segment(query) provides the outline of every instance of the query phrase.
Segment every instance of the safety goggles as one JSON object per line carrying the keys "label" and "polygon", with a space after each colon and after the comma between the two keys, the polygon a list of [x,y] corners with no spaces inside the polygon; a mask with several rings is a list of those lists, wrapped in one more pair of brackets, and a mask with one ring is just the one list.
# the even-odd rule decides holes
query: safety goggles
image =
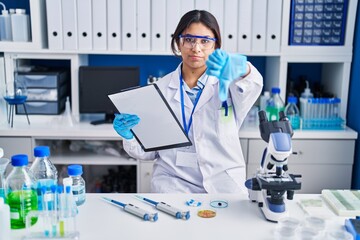
{"label": "safety goggles", "polygon": [[[207,50],[213,48],[216,41],[216,38],[211,38],[206,36],[202,36],[186,34],[184,35],[179,35],[181,45],[186,48],[191,49],[193,49],[197,43],[199,45],[200,49],[205,50]],[[199,38],[199,42],[198,40]]]}

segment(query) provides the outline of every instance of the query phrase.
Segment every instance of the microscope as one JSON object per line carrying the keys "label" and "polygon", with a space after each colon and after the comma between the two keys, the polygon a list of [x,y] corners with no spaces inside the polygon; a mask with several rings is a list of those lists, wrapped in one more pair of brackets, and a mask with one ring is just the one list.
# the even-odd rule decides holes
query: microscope
{"label": "microscope", "polygon": [[287,158],[292,154],[296,154],[292,152],[291,138],[293,135],[293,131],[290,122],[282,110],[279,114],[279,120],[273,121],[268,121],[267,116],[265,111],[259,111],[259,126],[261,137],[268,145],[265,149],[262,157],[260,167],[254,177],[247,180],[245,184],[249,191],[249,197],[252,202],[257,202],[266,219],[273,222],[277,222],[281,218],[288,215],[284,200],[285,192],[287,195],[287,200],[293,200],[294,191],[301,189],[301,175],[288,174]]}

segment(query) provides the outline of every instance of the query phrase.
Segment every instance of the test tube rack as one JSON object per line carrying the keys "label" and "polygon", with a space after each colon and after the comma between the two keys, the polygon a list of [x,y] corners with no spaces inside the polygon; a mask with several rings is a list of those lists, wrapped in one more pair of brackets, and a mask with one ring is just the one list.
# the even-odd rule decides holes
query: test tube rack
{"label": "test tube rack", "polygon": [[300,98],[300,105],[301,125],[301,129],[310,129],[339,130],[343,129],[347,126],[345,120],[340,117],[340,106],[341,100],[338,98]]}

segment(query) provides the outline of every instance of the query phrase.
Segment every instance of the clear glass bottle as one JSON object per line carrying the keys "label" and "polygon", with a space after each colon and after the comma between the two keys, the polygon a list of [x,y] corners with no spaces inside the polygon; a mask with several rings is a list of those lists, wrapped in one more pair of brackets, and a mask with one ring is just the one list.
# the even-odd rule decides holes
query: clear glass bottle
{"label": "clear glass bottle", "polygon": [[270,92],[268,91],[264,91],[263,95],[260,96],[260,110],[262,110],[266,111],[267,101],[270,99],[271,95],[270,97]]}
{"label": "clear glass bottle", "polygon": [[[0,198],[6,199],[5,198],[4,190],[5,180],[5,171],[8,164],[10,162],[9,159],[5,158],[3,158],[1,157],[0,160]],[[0,155],[1,156],[1,154]]]}
{"label": "clear glass bottle", "polygon": [[[21,154],[12,156],[11,161],[13,168],[12,170],[6,179],[5,184],[5,191],[6,201],[10,208],[11,222],[11,229],[21,229],[26,227],[26,217],[29,212],[33,210],[37,210],[38,203],[37,198],[37,194],[35,190],[33,190],[34,181],[28,171],[27,164],[28,166],[28,156],[24,154]],[[37,218],[31,218],[31,225],[33,225],[37,222]]]}
{"label": "clear glass bottle", "polygon": [[285,108],[285,114],[289,120],[293,129],[299,129],[300,127],[300,115],[299,110],[296,104],[297,104],[297,98],[292,96],[289,96],[288,99],[288,103],[286,107]]}
{"label": "clear glass bottle", "polygon": [[50,160],[50,148],[47,146],[38,146],[34,148],[34,154],[35,160],[30,168],[30,172],[34,178],[35,182],[35,187],[37,191],[38,197],[38,207],[40,211],[42,208],[42,196],[41,189],[44,185],[49,193],[50,191],[50,186],[57,185],[58,173],[56,168]]}
{"label": "clear glass bottle", "polygon": [[86,195],[85,197],[86,190],[85,186],[85,182],[81,175],[82,175],[83,172],[82,167],[81,165],[69,165],[68,168],[68,174],[72,180],[72,187],[71,187],[76,204],[78,206],[82,205],[85,201]]}
{"label": "clear glass bottle", "polygon": [[272,94],[271,98],[267,101],[266,111],[268,116],[268,119],[271,121],[279,120],[279,113],[280,111],[284,111],[284,106],[285,108],[284,101],[281,99],[280,94],[280,88],[274,87],[272,89]]}

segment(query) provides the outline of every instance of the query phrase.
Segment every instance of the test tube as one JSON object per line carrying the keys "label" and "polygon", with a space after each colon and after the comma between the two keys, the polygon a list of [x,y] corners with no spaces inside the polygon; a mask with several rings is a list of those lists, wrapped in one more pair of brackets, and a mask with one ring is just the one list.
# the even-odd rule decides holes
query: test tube
{"label": "test tube", "polygon": [[333,111],[334,105],[334,98],[330,98],[329,101],[329,116],[331,119],[334,118],[334,109]]}
{"label": "test tube", "polygon": [[63,193],[64,189],[63,186],[59,185],[57,188],[58,200],[58,211],[59,229],[59,233],[61,237],[64,237],[65,235],[65,228],[64,217],[64,213],[65,205],[64,207],[65,201],[64,195]]}
{"label": "test tube", "polygon": [[56,185],[52,185],[50,188],[51,190],[52,202],[52,206],[50,214],[51,214],[52,233],[52,235],[53,237],[57,235],[57,224],[58,220],[57,211],[57,205],[58,205],[57,201],[57,197],[56,193],[57,187]]}
{"label": "test tube", "polygon": [[340,105],[341,101],[340,98],[335,98],[334,101],[334,117],[337,118],[340,116]]}
{"label": "test tube", "polygon": [[49,207],[48,202],[48,196],[46,192],[47,191],[46,186],[42,186],[41,188],[42,198],[42,208],[44,219],[44,234],[46,237],[50,237],[50,226],[49,228],[50,222],[49,210],[48,207]]}

